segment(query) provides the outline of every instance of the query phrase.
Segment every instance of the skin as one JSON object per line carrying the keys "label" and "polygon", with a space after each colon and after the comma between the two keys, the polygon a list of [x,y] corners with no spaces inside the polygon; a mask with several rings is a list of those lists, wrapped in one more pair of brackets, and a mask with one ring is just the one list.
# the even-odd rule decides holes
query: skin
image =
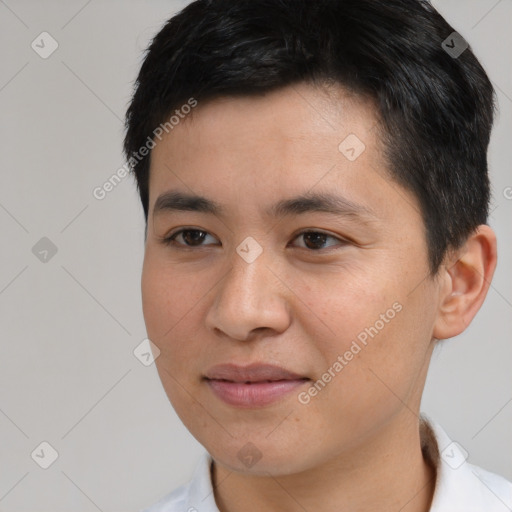
{"label": "skin", "polygon": [[[186,427],[212,455],[215,498],[221,512],[276,510],[343,510],[427,512],[434,492],[435,472],[422,458],[417,414],[435,341],[457,335],[468,326],[484,299],[496,265],[496,239],[489,226],[480,226],[461,249],[449,253],[436,276],[429,275],[425,229],[416,198],[390,178],[381,149],[375,105],[337,86],[323,87],[300,84],[258,97],[222,98],[200,104],[152,150],[149,195],[150,210],[142,278],[143,311],[149,337],[161,352],[155,363],[168,398]],[[296,395],[312,386],[309,382],[272,405],[245,410],[228,405],[215,396],[202,378],[213,365],[229,362],[244,365],[255,362],[274,363],[317,382],[358,336],[397,303],[403,307],[308,404],[301,404]],[[307,192],[331,191],[374,212],[365,218],[316,212],[277,218],[266,218],[264,210],[277,201]],[[219,202],[227,209],[224,217],[195,212],[162,212],[152,215],[156,197],[170,189],[199,194]],[[352,132],[367,146],[357,159],[351,162],[337,147]],[[247,263],[235,249],[250,235],[264,250],[252,263]],[[208,235],[195,247],[193,236],[178,236],[173,247],[161,241],[181,228],[200,230]],[[239,450],[250,441],[262,458],[249,468],[238,458]],[[310,241],[298,232],[308,229],[331,235],[322,241]]]}

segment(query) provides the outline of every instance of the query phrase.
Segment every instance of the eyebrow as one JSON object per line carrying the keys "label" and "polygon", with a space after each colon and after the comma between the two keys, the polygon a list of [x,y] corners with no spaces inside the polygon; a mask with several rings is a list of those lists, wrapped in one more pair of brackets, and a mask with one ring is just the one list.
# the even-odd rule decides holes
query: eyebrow
{"label": "eyebrow", "polygon": [[[341,196],[326,192],[319,192],[315,193],[308,193],[291,198],[278,201],[264,212],[268,216],[273,218],[317,212],[326,213],[340,216],[377,218],[375,212],[368,207],[351,201]],[[227,212],[224,206],[214,200],[198,195],[185,193],[180,191],[167,191],[158,197],[153,208],[153,216],[163,212],[178,211],[190,211],[213,215],[221,217],[226,217]]]}

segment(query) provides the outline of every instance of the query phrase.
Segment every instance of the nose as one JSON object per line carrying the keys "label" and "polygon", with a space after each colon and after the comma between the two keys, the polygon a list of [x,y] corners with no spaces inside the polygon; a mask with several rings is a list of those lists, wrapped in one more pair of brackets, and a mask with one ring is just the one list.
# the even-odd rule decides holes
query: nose
{"label": "nose", "polygon": [[235,251],[231,259],[231,268],[215,289],[216,295],[206,317],[207,327],[215,331],[220,331],[229,338],[247,342],[263,330],[274,334],[284,332],[288,327],[290,323],[289,299],[290,289],[280,275],[278,265],[269,261],[270,257],[264,251],[253,261],[249,263]]}

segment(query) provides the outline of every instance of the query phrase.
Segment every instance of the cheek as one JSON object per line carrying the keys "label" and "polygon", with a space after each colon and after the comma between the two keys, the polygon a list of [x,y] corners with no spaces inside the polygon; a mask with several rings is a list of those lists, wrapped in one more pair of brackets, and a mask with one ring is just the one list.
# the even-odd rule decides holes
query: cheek
{"label": "cheek", "polygon": [[141,281],[142,302],[143,312],[148,337],[159,348],[160,353],[155,362],[158,373],[164,389],[170,401],[178,412],[195,409],[194,401],[189,394],[182,390],[190,388],[190,376],[195,374],[193,367],[197,357],[197,348],[188,342],[183,342],[184,339],[196,339],[190,335],[190,326],[198,323],[192,317],[198,312],[192,305],[197,303],[197,286],[181,281],[178,275],[167,264],[152,253],[150,249],[146,249]]}
{"label": "cheek", "polygon": [[336,283],[308,283],[308,299],[306,304],[314,314],[310,314],[304,327],[308,332],[310,339],[315,340],[315,349],[321,353],[324,367],[319,369],[316,378],[322,380],[318,385],[318,403],[330,407],[332,403],[340,405],[334,416],[340,415],[337,421],[347,421],[347,411],[351,411],[352,419],[355,423],[367,423],[371,416],[380,416],[402,405],[401,400],[406,401],[415,388],[418,377],[422,371],[430,344],[432,326],[435,313],[431,295],[433,291],[421,286],[413,293],[409,293],[411,288],[405,281],[389,280],[389,274],[367,275],[360,273]]}
{"label": "cheek", "polygon": [[[178,272],[175,265],[171,265],[148,247],[144,260],[141,283],[143,314],[149,339],[159,347],[160,354],[156,361],[159,371],[164,370],[181,382],[196,376],[195,364],[200,362],[199,354],[203,349],[204,331],[200,330],[204,322],[204,305],[208,292],[213,286],[204,273],[200,278],[197,272]],[[161,371],[160,375],[167,390],[178,384],[168,378]]]}
{"label": "cheek", "polygon": [[197,305],[201,297],[201,292],[197,282],[191,282],[190,278],[185,278],[148,247],[145,254],[141,282],[143,314],[149,337],[159,346],[165,344],[166,340],[173,338],[180,327],[180,323],[195,312],[193,305]]}
{"label": "cheek", "polygon": [[146,249],[142,273],[141,285],[143,314],[149,338],[161,349],[161,340],[167,330],[172,324],[173,317],[168,314],[173,311],[172,304],[172,295],[165,284],[165,280],[162,275],[161,266],[157,265],[152,257],[148,253]]}
{"label": "cheek", "polygon": [[[303,327],[308,330],[310,339],[314,341],[316,348],[324,354],[327,363],[333,362],[337,356],[350,350],[354,342],[358,342],[362,349],[365,343],[387,331],[399,315],[397,311],[401,305],[395,305],[398,295],[389,284],[367,273],[341,271],[335,275],[330,275],[319,278],[315,276],[307,276],[301,289],[298,294],[305,298],[304,303],[306,307],[302,318],[308,325]],[[353,353],[359,351],[355,346]]]}

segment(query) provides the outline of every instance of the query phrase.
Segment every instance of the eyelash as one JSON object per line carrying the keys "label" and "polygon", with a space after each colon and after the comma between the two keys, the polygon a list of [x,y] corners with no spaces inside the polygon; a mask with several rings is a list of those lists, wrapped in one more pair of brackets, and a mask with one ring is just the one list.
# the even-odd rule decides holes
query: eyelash
{"label": "eyelash", "polygon": [[[161,240],[162,243],[167,246],[175,246],[180,249],[185,250],[192,250],[199,249],[204,246],[201,245],[197,246],[190,246],[183,244],[176,243],[175,239],[179,235],[188,232],[196,232],[210,234],[206,231],[193,228],[184,228],[177,231]],[[294,240],[299,237],[306,234],[319,234],[338,241],[339,242],[338,246],[346,246],[349,242],[349,241],[321,231],[309,230],[303,230],[295,235],[293,239]],[[323,249],[310,249],[306,247],[300,247],[298,248],[318,253],[338,248],[336,246],[330,246]]]}

